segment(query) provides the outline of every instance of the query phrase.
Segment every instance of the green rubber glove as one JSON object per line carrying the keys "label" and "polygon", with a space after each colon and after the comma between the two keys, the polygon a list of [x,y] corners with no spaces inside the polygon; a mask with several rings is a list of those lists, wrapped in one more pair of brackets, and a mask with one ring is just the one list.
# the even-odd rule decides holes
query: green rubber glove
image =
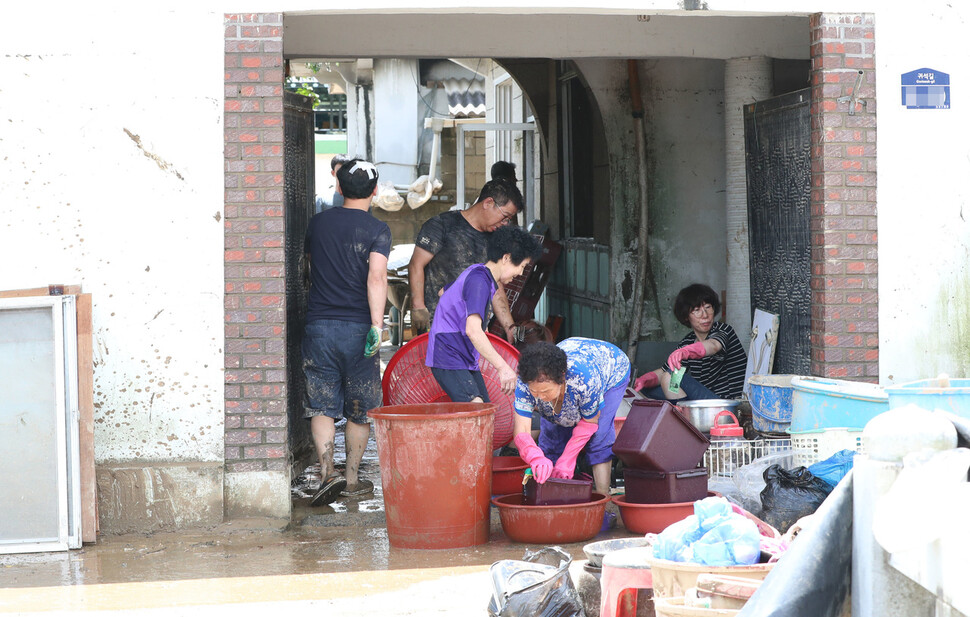
{"label": "green rubber glove", "polygon": [[376,354],[381,344],[382,330],[376,326],[371,326],[366,338],[366,342],[364,350],[364,355],[369,358]]}

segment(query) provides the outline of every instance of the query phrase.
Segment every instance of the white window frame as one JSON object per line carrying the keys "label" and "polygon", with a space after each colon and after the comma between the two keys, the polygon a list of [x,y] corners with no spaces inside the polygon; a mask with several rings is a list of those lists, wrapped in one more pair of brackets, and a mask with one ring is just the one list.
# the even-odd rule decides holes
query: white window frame
{"label": "white window frame", "polygon": [[[54,486],[37,486],[30,489],[56,491],[56,512],[37,512],[36,516],[49,516],[57,528],[56,537],[44,537],[4,538],[0,543],[0,554],[55,551],[81,547],[79,428],[76,312],[75,296],[44,296],[0,299],[0,310],[48,309],[52,319],[52,355],[51,374],[54,390],[54,422],[53,451],[49,454],[56,460]],[[14,473],[15,461],[4,461],[8,473]],[[10,500],[16,495],[7,495]]]}
{"label": "white window frame", "polygon": [[[531,157],[533,152],[534,134],[536,128],[534,123],[456,123],[457,137],[457,167],[456,194],[459,199],[463,199],[465,188],[465,163],[464,132],[469,131],[497,131],[508,136],[513,132],[519,131],[524,133],[524,157]],[[531,221],[536,218],[534,199],[526,199],[525,222]],[[524,195],[534,195],[534,181],[533,174],[527,173],[523,179],[525,186]]]}

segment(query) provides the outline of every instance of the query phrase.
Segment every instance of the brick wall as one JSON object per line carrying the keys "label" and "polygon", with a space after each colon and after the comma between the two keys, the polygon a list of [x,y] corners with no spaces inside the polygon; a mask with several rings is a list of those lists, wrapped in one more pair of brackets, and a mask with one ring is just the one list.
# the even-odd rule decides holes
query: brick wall
{"label": "brick wall", "polygon": [[227,472],[280,471],[287,470],[287,437],[285,355],[283,176],[283,105],[282,14],[229,14],[225,16],[225,164],[225,464]]}
{"label": "brick wall", "polygon": [[812,235],[811,276],[812,300],[811,342],[813,374],[827,377],[878,381],[878,302],[877,255],[875,51],[874,18],[871,14],[819,13],[811,16],[812,156],[811,226]]}

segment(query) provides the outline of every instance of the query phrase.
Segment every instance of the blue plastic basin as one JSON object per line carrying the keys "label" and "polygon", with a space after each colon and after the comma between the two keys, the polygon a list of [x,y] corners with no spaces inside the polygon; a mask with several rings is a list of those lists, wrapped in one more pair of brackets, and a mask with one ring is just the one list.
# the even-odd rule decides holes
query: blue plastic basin
{"label": "blue plastic basin", "polygon": [[875,384],[839,380],[816,377],[796,377],[792,379],[793,395],[793,409],[790,432],[801,432],[832,428],[861,429],[875,416],[889,409],[889,396],[883,388]]}
{"label": "blue plastic basin", "polygon": [[888,395],[889,408],[892,409],[912,404],[927,410],[940,410],[947,411],[964,418],[970,419],[970,379],[948,379],[945,388],[938,379],[927,379],[894,386],[888,386],[884,389]]}
{"label": "blue plastic basin", "polygon": [[752,411],[753,426],[756,430],[764,432],[785,432],[791,424],[793,409],[793,396],[792,379],[797,375],[752,375],[748,380],[748,396]]}

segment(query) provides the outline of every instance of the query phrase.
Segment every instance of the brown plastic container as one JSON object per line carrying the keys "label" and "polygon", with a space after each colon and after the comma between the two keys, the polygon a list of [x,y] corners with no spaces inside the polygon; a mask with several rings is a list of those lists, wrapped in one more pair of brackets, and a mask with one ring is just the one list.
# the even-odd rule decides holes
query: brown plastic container
{"label": "brown plastic container", "polygon": [[645,399],[634,401],[622,431],[617,435],[613,448],[614,454],[629,468],[671,472],[692,469],[699,464],[710,444],[706,436],[695,427],[670,402]]}
{"label": "brown plastic container", "polygon": [[592,495],[592,480],[587,477],[580,477],[573,479],[548,478],[543,484],[538,484],[531,475],[522,488],[523,505],[566,505],[590,502]]}
{"label": "brown plastic container", "polygon": [[630,503],[647,504],[662,504],[694,501],[705,498],[708,492],[708,476],[706,468],[697,468],[681,471],[669,472],[623,468],[626,501]]}

